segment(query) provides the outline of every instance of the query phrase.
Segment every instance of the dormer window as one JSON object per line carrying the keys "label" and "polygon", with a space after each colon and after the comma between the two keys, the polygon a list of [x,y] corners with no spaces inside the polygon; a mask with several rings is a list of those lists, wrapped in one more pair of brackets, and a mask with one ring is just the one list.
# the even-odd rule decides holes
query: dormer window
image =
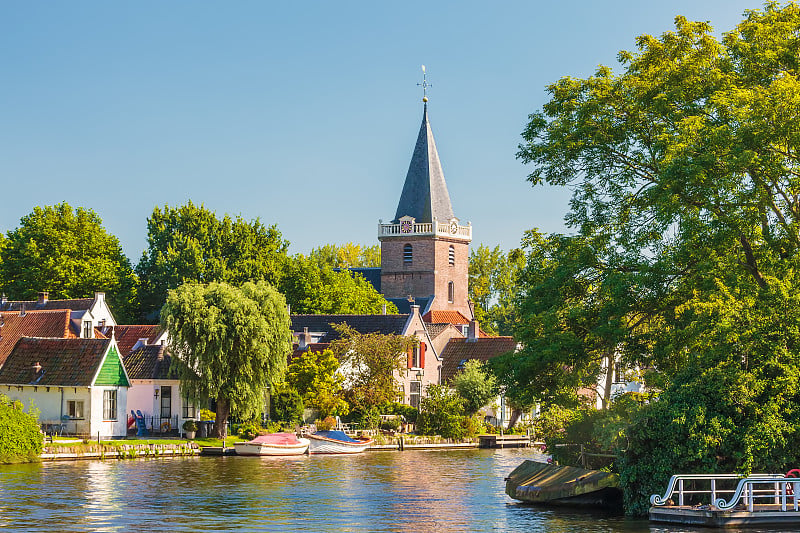
{"label": "dormer window", "polygon": [[403,250],[403,260],[404,264],[411,264],[413,261],[413,249],[411,244],[405,244]]}
{"label": "dormer window", "polygon": [[83,321],[83,333],[82,337],[87,339],[93,337],[92,332],[93,329],[91,320],[85,320],[87,321]]}

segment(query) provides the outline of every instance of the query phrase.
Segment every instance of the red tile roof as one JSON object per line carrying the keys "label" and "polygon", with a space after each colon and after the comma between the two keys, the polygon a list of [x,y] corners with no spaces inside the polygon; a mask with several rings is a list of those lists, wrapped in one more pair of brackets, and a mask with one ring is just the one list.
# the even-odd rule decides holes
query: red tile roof
{"label": "red tile roof", "polygon": [[431,323],[439,323],[462,324],[469,324],[470,320],[458,311],[436,310],[431,310],[423,316],[423,321]]}
{"label": "red tile roof", "polygon": [[18,312],[8,312],[0,313],[3,324],[0,328],[0,366],[2,366],[20,338],[25,337],[64,338],[74,338],[78,337],[70,328],[70,310],[57,310],[55,311],[30,311],[21,316]]}
{"label": "red tile roof", "polygon": [[[34,384],[44,386],[90,386],[102,363],[103,357],[112,341],[107,339],[84,339],[80,338],[64,339],[49,339],[25,337],[19,339],[0,370],[0,384]],[[32,367],[38,362],[42,369],[35,375]]]}
{"label": "red tile roof", "polygon": [[118,325],[114,327],[114,334],[120,353],[123,357],[129,354],[140,338],[148,338],[147,344],[153,344],[157,336],[161,333],[160,326],[156,325]]}
{"label": "red tile roof", "polygon": [[512,336],[505,336],[501,337],[484,337],[476,339],[460,338],[454,338],[450,339],[441,354],[442,359],[441,382],[446,383],[459,371],[464,361],[471,360],[487,361],[492,358],[515,350],[516,343]]}

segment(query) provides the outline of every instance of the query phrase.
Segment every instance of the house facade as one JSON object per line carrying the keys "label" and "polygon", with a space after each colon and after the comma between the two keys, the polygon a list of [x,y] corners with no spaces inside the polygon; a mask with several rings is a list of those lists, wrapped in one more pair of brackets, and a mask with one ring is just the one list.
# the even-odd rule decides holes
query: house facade
{"label": "house facade", "polygon": [[24,337],[18,340],[0,371],[0,392],[12,399],[22,402],[25,407],[35,406],[40,412],[40,421],[46,428],[55,428],[59,431],[89,437],[121,437],[126,435],[127,427],[126,407],[128,390],[130,382],[114,339],[89,339],[75,338],[63,339]]}

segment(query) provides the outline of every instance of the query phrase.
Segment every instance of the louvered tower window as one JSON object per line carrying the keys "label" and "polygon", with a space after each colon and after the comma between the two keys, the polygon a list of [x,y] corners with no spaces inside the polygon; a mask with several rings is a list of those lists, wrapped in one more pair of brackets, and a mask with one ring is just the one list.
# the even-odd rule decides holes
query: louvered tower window
{"label": "louvered tower window", "polygon": [[412,245],[410,244],[405,244],[403,250],[403,262],[407,264],[408,264],[412,263],[413,259],[413,252]]}
{"label": "louvered tower window", "polygon": [[455,266],[455,251],[453,245],[449,246],[449,265],[451,266]]}

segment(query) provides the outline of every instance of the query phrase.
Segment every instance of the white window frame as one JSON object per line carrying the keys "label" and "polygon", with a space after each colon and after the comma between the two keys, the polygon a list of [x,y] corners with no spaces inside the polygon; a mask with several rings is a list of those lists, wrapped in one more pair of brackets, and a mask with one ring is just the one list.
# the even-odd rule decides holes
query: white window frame
{"label": "white window frame", "polygon": [[113,389],[108,389],[103,391],[103,421],[114,421],[118,420],[118,414],[117,403],[118,399],[117,390]]}
{"label": "white window frame", "polygon": [[72,420],[81,420],[85,419],[84,402],[83,400],[67,400],[67,416]]}

